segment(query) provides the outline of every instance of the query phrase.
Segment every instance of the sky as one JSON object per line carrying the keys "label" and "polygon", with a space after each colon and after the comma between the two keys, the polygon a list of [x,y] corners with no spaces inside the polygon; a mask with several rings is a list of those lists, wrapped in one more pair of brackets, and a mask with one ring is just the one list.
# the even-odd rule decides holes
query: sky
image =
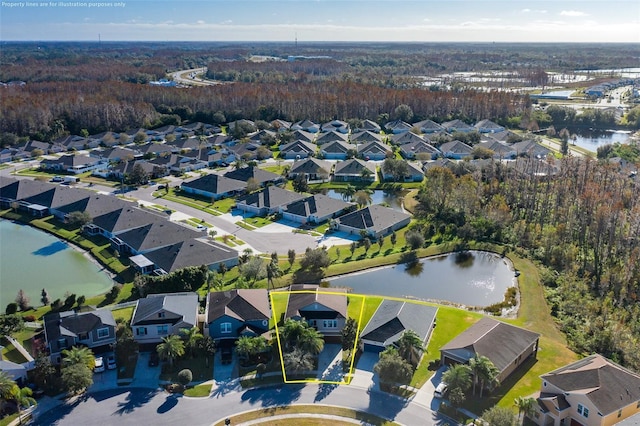
{"label": "sky", "polygon": [[640,0],[344,0],[66,0],[62,1],[2,0],[0,6],[0,41],[7,41],[111,41],[309,41],[506,42],[623,42],[640,43]]}

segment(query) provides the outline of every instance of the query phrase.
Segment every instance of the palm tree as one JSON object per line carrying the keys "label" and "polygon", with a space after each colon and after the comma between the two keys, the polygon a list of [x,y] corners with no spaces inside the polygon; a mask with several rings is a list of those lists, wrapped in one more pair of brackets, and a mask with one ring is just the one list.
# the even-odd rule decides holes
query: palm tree
{"label": "palm tree", "polygon": [[86,365],[92,372],[95,367],[95,361],[93,353],[88,347],[82,347],[74,346],[69,349],[62,350],[63,359],[62,360],[63,366],[68,366],[80,364]]}
{"label": "palm tree", "polygon": [[466,365],[462,364],[455,364],[450,367],[442,376],[442,381],[448,384],[450,393],[455,389],[459,389],[463,392],[467,391],[471,387],[472,381],[470,368]]}
{"label": "palm tree", "polygon": [[32,396],[32,390],[27,387],[21,388],[15,384],[11,391],[11,397],[16,403],[18,409],[19,419],[20,424],[22,424],[21,412],[21,408],[23,407],[27,408],[38,403],[36,401]]}
{"label": "palm tree", "polygon": [[4,371],[0,371],[0,398],[4,398],[6,399],[10,397],[12,389],[16,384],[14,380]]}
{"label": "palm tree", "polygon": [[322,334],[313,328],[308,327],[303,334],[299,339],[297,343],[297,347],[304,351],[309,353],[313,355],[317,355],[323,350],[324,346],[324,340]]}
{"label": "palm tree", "polygon": [[181,328],[180,333],[184,335],[187,347],[189,351],[189,356],[193,357],[196,348],[199,340],[204,337],[197,326],[195,326],[189,329],[187,328]]}
{"label": "palm tree", "polygon": [[372,203],[372,192],[369,190],[360,190],[356,192],[355,191],[353,198],[356,203],[359,207],[363,207],[368,205]]}
{"label": "palm tree", "polygon": [[164,360],[168,360],[170,367],[173,367],[173,363],[175,359],[183,355],[185,351],[184,347],[184,343],[180,337],[176,335],[172,335],[163,338],[161,343],[156,348],[158,354],[160,358]]}
{"label": "palm tree", "polygon": [[528,398],[518,397],[514,399],[514,404],[518,409],[518,417],[522,424],[524,424],[525,416],[532,416],[534,412],[535,402],[535,398]]}
{"label": "palm tree", "polygon": [[291,352],[283,354],[283,359],[285,366],[286,370],[295,373],[312,370],[314,366],[313,358],[310,354],[296,348]]}
{"label": "palm tree", "polygon": [[354,195],[356,191],[356,189],[353,185],[349,184],[340,192],[344,201],[350,201]]}
{"label": "palm tree", "polygon": [[304,321],[298,321],[291,319],[287,319],[280,331],[281,340],[283,343],[284,351],[289,352],[295,349],[300,349],[313,355],[319,354],[322,350],[324,346],[324,341],[321,334],[316,329],[312,328]]}
{"label": "palm tree", "polygon": [[413,358],[419,359],[420,354],[423,349],[423,342],[415,331],[411,330],[405,330],[400,338],[396,343],[400,356],[408,362],[413,364]]}
{"label": "palm tree", "polygon": [[497,378],[499,371],[495,366],[491,360],[484,356],[480,356],[476,362],[475,369],[473,372],[474,376],[476,377],[480,384],[480,398],[482,398],[483,390],[485,386],[492,388],[498,384]]}
{"label": "palm tree", "polygon": [[242,336],[235,342],[236,348],[236,352],[239,359],[245,360],[250,358],[255,352],[255,346],[253,338],[249,336]]}

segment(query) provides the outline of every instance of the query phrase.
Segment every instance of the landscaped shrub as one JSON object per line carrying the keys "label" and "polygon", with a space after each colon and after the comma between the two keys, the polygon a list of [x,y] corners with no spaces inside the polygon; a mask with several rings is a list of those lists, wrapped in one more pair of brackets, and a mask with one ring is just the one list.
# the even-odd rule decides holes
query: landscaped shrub
{"label": "landscaped shrub", "polygon": [[184,386],[187,386],[192,380],[193,376],[191,370],[187,369],[182,369],[178,374],[178,382]]}

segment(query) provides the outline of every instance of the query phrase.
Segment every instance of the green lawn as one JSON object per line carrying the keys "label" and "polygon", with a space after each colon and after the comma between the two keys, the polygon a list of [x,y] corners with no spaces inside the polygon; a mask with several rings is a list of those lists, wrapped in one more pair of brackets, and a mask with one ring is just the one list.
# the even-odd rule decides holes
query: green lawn
{"label": "green lawn", "polygon": [[360,296],[350,296],[348,298],[348,318],[354,318],[357,322],[360,318],[360,313],[362,308],[362,315],[361,320],[358,324],[359,331],[362,331],[373,315],[383,299],[382,297],[374,296],[368,296],[364,295]]}
{"label": "green lawn", "polygon": [[125,322],[130,322],[135,307],[131,306],[132,307],[123,308],[115,310],[112,311],[113,316],[116,321],[119,319],[123,320]]}
{"label": "green lawn", "polygon": [[211,389],[212,388],[211,384],[201,384],[203,385],[198,385],[192,388],[187,389],[183,392],[185,396],[194,397],[207,397],[210,395]]}
{"label": "green lawn", "polygon": [[161,373],[160,378],[161,381],[169,381],[173,383],[178,382],[178,373],[183,369],[187,369],[191,370],[193,377],[193,381],[196,382],[207,381],[213,379],[213,359],[209,359],[208,367],[206,358],[201,356],[192,358],[186,355],[174,362],[174,368],[165,372]]}

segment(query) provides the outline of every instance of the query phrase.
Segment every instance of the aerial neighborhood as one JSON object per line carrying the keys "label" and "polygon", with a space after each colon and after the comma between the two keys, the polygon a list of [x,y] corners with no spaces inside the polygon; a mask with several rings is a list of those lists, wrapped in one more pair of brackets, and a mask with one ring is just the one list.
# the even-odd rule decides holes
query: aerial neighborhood
{"label": "aerial neighborhood", "polygon": [[[381,125],[366,119],[356,127],[340,119],[318,124],[308,119],[293,123],[277,120],[260,129],[251,120],[239,120],[222,127],[202,123],[84,136],[66,136],[50,143],[33,141],[2,151],[4,163],[39,158],[36,168],[52,179],[0,177],[0,207],[34,218],[52,217],[70,226],[80,226],[83,236],[108,240],[108,248],[136,277],[137,300],[123,305],[132,310],[125,338],[111,306],[74,310],[68,302],[44,316],[42,341],[52,365],[61,367],[73,347],[89,348],[95,356],[94,372],[116,368],[122,377],[133,356],[116,348],[135,348],[137,369],[153,369],[164,359],[161,373],[152,374],[152,384],[173,383],[174,364],[188,366],[185,351],[194,359],[212,357],[215,379],[271,375],[285,381],[300,380],[352,383],[397,394],[399,389],[459,405],[471,386],[480,398],[524,375],[536,364],[541,345],[540,334],[489,316],[477,316],[467,329],[449,339],[438,338],[438,347],[432,345],[432,335],[441,328],[438,305],[403,299],[359,299],[346,288],[322,288],[314,276],[271,290],[251,285],[262,277],[246,271],[263,267],[265,253],[203,219],[183,218],[162,203],[162,197],[173,193],[185,203],[205,202],[213,216],[235,211],[249,232],[255,220],[282,221],[292,231],[290,239],[310,231],[326,236],[311,241],[304,254],[310,271],[319,270],[325,265],[313,255],[327,256],[328,236],[341,236],[353,252],[363,244],[380,243],[406,230],[413,217],[409,210],[372,202],[367,187],[395,189],[392,185],[421,184],[431,169],[447,168],[453,171],[498,160],[518,173],[552,175],[559,172],[549,149],[535,140],[524,138],[487,119],[471,124],[458,120],[441,123],[426,120],[411,124],[398,119]],[[603,425],[640,413],[640,376],[597,354],[542,374],[540,390],[520,397],[520,408],[533,423],[543,426],[568,424]],[[26,368],[5,360],[0,363],[17,381],[27,382]],[[240,271],[235,288],[219,289],[220,278],[235,268]],[[150,189],[159,203],[133,202],[140,187]],[[267,287],[282,274],[276,252],[266,269],[273,268]],[[204,295],[185,281],[198,276],[208,282]],[[431,381],[417,381],[411,377],[424,368],[434,372]],[[314,188],[333,182],[343,189],[332,193]],[[350,306],[360,303],[367,305],[367,318]],[[206,383],[211,374],[199,372],[193,383]],[[427,348],[440,354],[426,366]],[[103,190],[110,181],[121,189],[111,194]],[[118,382],[137,384],[135,374]],[[172,284],[175,275],[183,284]]]}
{"label": "aerial neighborhood", "polygon": [[[0,78],[14,80],[0,86],[0,150],[0,302],[0,425],[155,424],[306,424],[351,423],[383,425],[583,426],[640,425],[639,260],[640,75],[628,57],[638,58],[637,46],[512,46],[380,44],[298,44],[297,32],[294,47],[274,42],[214,44],[125,43],[16,45],[3,42]],[[618,62],[623,70],[591,70],[596,66]],[[580,18],[581,12],[564,10],[563,17]]]}

